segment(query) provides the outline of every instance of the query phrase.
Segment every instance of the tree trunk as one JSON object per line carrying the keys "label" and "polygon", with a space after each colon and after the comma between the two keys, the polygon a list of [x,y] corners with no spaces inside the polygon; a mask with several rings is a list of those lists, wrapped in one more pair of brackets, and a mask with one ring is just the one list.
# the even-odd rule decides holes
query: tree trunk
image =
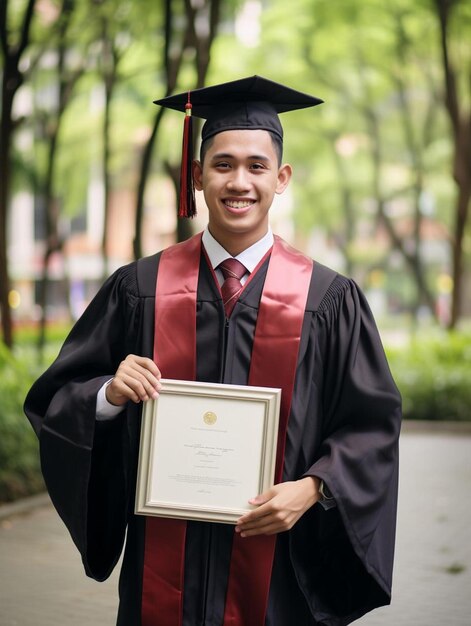
{"label": "tree trunk", "polygon": [[10,151],[13,132],[12,107],[15,90],[14,85],[18,77],[7,58],[6,59],[2,84],[2,100],[0,157],[0,309],[2,324],[3,341],[8,347],[12,347],[13,341],[11,312],[9,304],[9,294],[10,288],[8,267],[7,244],[7,217],[9,201],[10,165]]}
{"label": "tree trunk", "polygon": [[462,305],[462,291],[463,285],[464,263],[463,241],[469,213],[470,197],[470,191],[471,181],[469,179],[458,183],[458,193],[455,222],[453,252],[453,288],[451,306],[451,315],[448,329],[453,330],[456,326],[460,317]]}
{"label": "tree trunk", "polygon": [[111,138],[110,134],[111,122],[111,103],[117,75],[117,67],[119,60],[118,54],[114,49],[113,41],[109,37],[107,33],[107,25],[105,20],[103,26],[103,44],[104,48],[103,55],[103,74],[105,89],[105,101],[103,131],[103,156],[102,169],[104,188],[104,208],[103,231],[101,250],[102,260],[102,282],[104,282],[108,276],[108,231],[110,207],[111,185],[110,165],[111,145]]}
{"label": "tree trunk", "polygon": [[8,347],[12,347],[13,341],[11,310],[9,304],[9,293],[10,289],[8,265],[7,244],[7,216],[10,197],[10,181],[11,169],[10,164],[11,148],[14,126],[12,115],[13,101],[16,93],[22,82],[23,77],[19,67],[21,57],[29,42],[30,28],[34,10],[35,0],[28,0],[20,28],[21,32],[19,43],[15,46],[11,46],[8,40],[8,28],[7,24],[8,6],[8,0],[1,0],[0,5],[0,47],[3,57],[2,92],[2,105],[0,127],[0,309],[2,324],[3,341]]}
{"label": "tree trunk", "polygon": [[160,108],[155,117],[151,134],[143,150],[137,193],[135,220],[135,233],[133,243],[133,253],[136,260],[142,257],[142,224],[144,209],[144,199],[146,184],[152,161],[152,155],[160,124],[164,113],[164,109]]}
{"label": "tree trunk", "polygon": [[48,160],[48,165],[44,189],[44,197],[46,205],[46,232],[45,249],[43,259],[42,277],[40,282],[39,297],[38,303],[41,310],[41,316],[38,335],[37,346],[39,363],[42,361],[43,353],[46,340],[47,308],[49,285],[49,265],[51,257],[53,253],[62,249],[62,243],[59,238],[58,227],[58,210],[56,200],[53,195],[53,185],[54,171],[59,125],[59,117],[50,137]]}
{"label": "tree trunk", "polygon": [[457,84],[456,68],[450,58],[448,44],[448,27],[452,12],[458,3],[452,0],[435,0],[440,30],[440,38],[445,90],[444,96],[446,109],[451,123],[454,149],[453,174],[457,187],[457,197],[455,209],[455,218],[454,235],[452,256],[453,260],[453,287],[451,313],[449,325],[450,331],[455,328],[461,316],[464,261],[463,241],[468,220],[471,194],[471,111],[464,111],[459,99]]}
{"label": "tree trunk", "polygon": [[[49,268],[50,260],[54,252],[62,252],[64,243],[59,232],[59,221],[60,213],[57,199],[54,194],[54,182],[59,134],[64,113],[70,100],[74,86],[83,72],[83,67],[79,67],[67,77],[65,63],[67,48],[66,38],[74,6],[73,0],[63,0],[59,25],[59,39],[57,49],[57,74],[59,86],[57,109],[54,114],[56,118],[46,123],[47,133],[49,137],[49,146],[47,168],[43,190],[46,209],[46,247],[43,258],[43,270],[40,284],[39,297],[39,303],[41,310],[41,316],[37,343],[38,357],[39,362],[42,362],[44,348],[46,341],[47,311],[49,284]],[[69,282],[64,276],[64,291],[67,295]],[[66,296],[67,305],[70,302]]]}

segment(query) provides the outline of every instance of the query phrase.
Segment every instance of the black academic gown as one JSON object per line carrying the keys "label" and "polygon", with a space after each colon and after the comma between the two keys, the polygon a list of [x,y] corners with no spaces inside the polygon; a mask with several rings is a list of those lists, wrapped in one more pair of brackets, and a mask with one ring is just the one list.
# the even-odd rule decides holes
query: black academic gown
{"label": "black academic gown", "polygon": [[[302,517],[291,531],[278,535],[266,619],[267,626],[345,625],[372,609],[390,602],[396,514],[398,443],[400,424],[400,398],[390,374],[376,328],[366,301],[353,282],[315,263],[304,320],[285,454],[284,481],[312,474],[324,479],[338,506],[326,511],[318,503]],[[55,362],[33,386],[26,399],[25,410],[40,439],[42,469],[52,499],[80,552],[87,575],[99,580],[107,579],[120,556],[127,527],[126,546],[120,580],[119,626],[139,626],[144,546],[144,518],[133,514],[141,407],[131,403],[116,419],[98,423],[95,418],[97,392],[129,352],[152,357],[156,274],[160,256],[156,255],[121,268],[107,281],[71,332]],[[267,269],[266,261],[242,293],[227,325],[219,290],[202,255],[197,298],[197,380],[246,385],[259,302]],[[233,529],[231,525],[188,522],[185,557],[184,626],[222,626]]]}

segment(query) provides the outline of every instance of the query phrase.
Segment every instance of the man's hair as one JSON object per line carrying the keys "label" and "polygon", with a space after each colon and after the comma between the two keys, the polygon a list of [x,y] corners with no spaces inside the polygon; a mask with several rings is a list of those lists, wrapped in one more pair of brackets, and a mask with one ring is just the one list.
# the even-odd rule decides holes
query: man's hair
{"label": "man's hair", "polygon": [[[279,135],[271,131],[267,130],[270,136],[277,156],[278,166],[281,166],[282,162],[283,154],[283,142]],[[212,136],[202,142],[200,150],[200,161],[202,165],[203,165],[206,154],[213,142],[215,136]]]}

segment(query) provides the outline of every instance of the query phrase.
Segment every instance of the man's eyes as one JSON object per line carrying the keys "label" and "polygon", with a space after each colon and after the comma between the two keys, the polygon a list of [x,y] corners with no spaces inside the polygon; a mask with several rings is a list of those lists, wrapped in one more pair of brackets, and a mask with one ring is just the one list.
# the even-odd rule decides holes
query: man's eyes
{"label": "man's eyes", "polygon": [[[257,162],[249,164],[248,169],[253,170],[261,170],[266,169],[265,165],[262,163]],[[220,169],[229,169],[233,166],[228,162],[223,161],[225,162],[217,162],[214,164],[215,168]]]}

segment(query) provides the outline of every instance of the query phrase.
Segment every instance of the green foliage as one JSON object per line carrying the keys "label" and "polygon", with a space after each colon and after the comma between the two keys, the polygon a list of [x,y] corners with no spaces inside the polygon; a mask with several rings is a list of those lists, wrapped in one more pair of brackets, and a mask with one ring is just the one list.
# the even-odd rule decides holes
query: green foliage
{"label": "green foliage", "polygon": [[10,352],[0,341],[0,396],[2,400],[0,404],[0,502],[5,502],[36,493],[45,489],[40,470],[38,443],[36,436],[23,411],[23,404],[27,393],[34,381],[57,354],[69,330],[67,325],[54,325],[47,328],[48,343],[44,355],[45,361],[39,364],[36,346],[38,329],[31,327],[25,327],[17,330],[15,353]]}
{"label": "green foliage", "polygon": [[37,438],[23,412],[22,406],[27,392],[37,374],[28,364],[30,360],[21,361],[13,356],[7,348],[0,341],[0,396],[2,400],[0,404],[0,502],[8,501],[37,492],[43,488],[43,484],[40,472]]}
{"label": "green foliage", "polygon": [[418,338],[413,340],[409,348],[388,350],[388,358],[392,372],[403,398],[404,419],[466,421],[471,420],[471,333],[456,333],[432,338]]}

